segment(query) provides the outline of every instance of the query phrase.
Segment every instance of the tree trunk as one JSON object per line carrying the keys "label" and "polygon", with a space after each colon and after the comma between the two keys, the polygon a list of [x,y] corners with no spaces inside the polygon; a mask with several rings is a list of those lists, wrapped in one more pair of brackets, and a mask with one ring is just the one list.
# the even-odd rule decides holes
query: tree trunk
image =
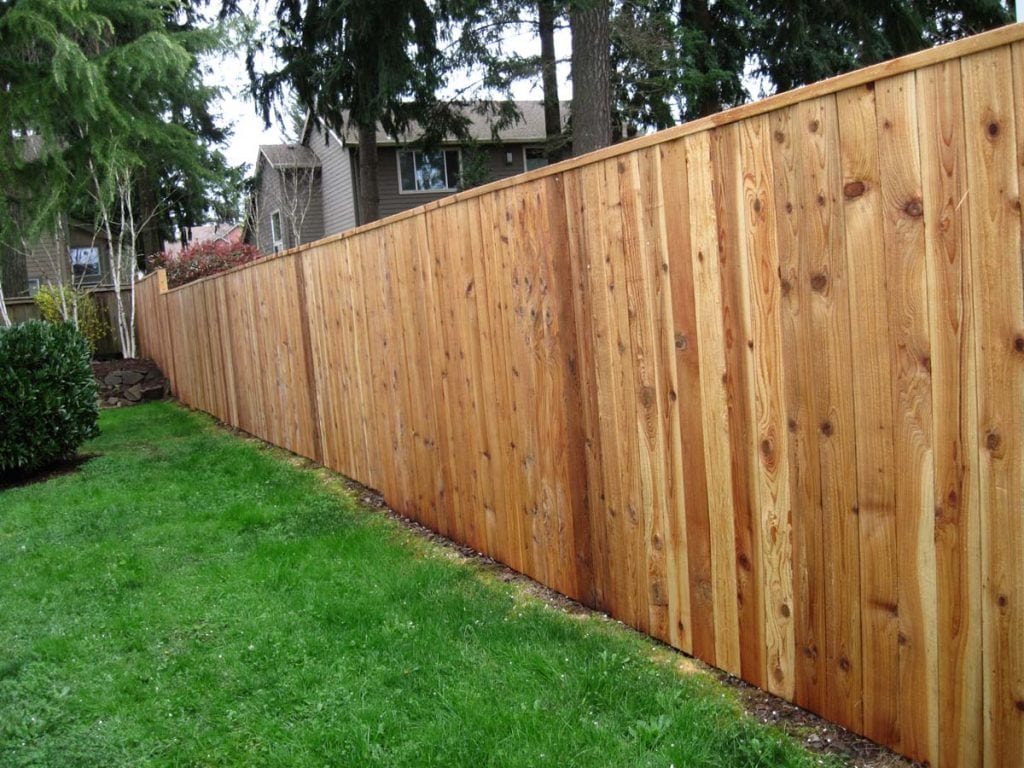
{"label": "tree trunk", "polygon": [[368,127],[360,125],[358,129],[359,164],[359,200],[358,223],[362,224],[377,220],[379,216],[379,199],[378,160],[376,130],[376,125]]}
{"label": "tree trunk", "polygon": [[[699,71],[704,75],[711,70],[712,64],[710,60],[711,42],[714,37],[714,22],[708,0],[682,0],[680,10],[680,18],[690,15],[693,20],[693,26],[703,35],[703,44],[699,46],[695,52],[695,62]],[[713,82],[703,78],[703,84],[689,113],[694,118],[707,116],[722,110],[721,100]]]}
{"label": "tree trunk", "polygon": [[612,137],[611,122],[610,6],[609,0],[575,0],[570,11],[570,23],[572,34],[572,68],[573,90],[572,114],[573,128],[573,154],[577,156],[610,145]]}
{"label": "tree trunk", "polygon": [[545,153],[549,162],[554,162],[563,158],[565,154],[565,143],[562,138],[562,128],[560,104],[558,92],[557,67],[554,38],[555,25],[558,14],[554,0],[539,0],[537,5],[538,9],[538,24],[541,53],[541,67],[544,104],[545,131],[547,139]]}
{"label": "tree trunk", "polygon": [[131,244],[141,258],[136,259],[139,268],[144,268],[146,259],[163,251],[163,244],[159,224],[160,218],[157,214],[158,204],[158,192],[155,188],[155,180],[147,168],[142,165],[137,186],[140,215],[139,219],[145,222],[139,235],[139,242]]}

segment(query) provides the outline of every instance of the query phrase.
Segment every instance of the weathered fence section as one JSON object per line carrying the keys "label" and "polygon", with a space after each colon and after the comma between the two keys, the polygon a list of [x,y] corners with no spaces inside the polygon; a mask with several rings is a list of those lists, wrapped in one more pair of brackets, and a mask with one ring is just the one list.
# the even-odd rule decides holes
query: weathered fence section
{"label": "weathered fence section", "polygon": [[381,490],[394,509],[742,678],[934,766],[1024,766],[1024,274],[1020,193],[1024,178],[1024,29],[1012,27],[855,73],[466,194],[172,291],[158,274],[139,285],[141,347],[166,370],[183,401]]}

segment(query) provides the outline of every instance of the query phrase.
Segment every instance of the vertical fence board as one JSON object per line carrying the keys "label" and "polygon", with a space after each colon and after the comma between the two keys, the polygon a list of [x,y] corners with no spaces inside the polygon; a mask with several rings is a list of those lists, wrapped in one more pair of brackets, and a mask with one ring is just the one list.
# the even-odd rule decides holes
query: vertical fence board
{"label": "vertical fence board", "polygon": [[886,272],[891,340],[889,357],[892,368],[894,447],[896,474],[897,554],[901,566],[898,587],[901,736],[901,750],[919,760],[938,753],[937,718],[937,658],[934,529],[934,481],[932,457],[931,360],[924,238],[924,226],[914,73],[881,81],[876,88],[879,158],[882,171],[883,231],[887,246]]}
{"label": "vertical fence board", "polygon": [[[735,526],[733,509],[728,396],[724,386],[728,375],[725,347],[725,333],[722,326],[723,306],[721,271],[718,250],[718,227],[713,196],[708,194],[691,202],[690,218],[693,279],[697,316],[703,319],[697,328],[700,350],[700,387],[703,409],[703,431],[706,465],[708,469],[708,497],[709,515],[715,523],[711,528],[712,595],[716,630],[715,665],[738,676],[741,670],[737,592]],[[687,144],[687,169],[690,188],[712,191],[714,187],[710,139],[707,134],[697,134]]]}
{"label": "vertical fence board", "polygon": [[1024,757],[1024,572],[1020,565],[1024,551],[1024,516],[1021,511],[1024,494],[1024,414],[1020,405],[1024,400],[1024,284],[1021,260],[1020,182],[1017,153],[1011,52],[1005,48],[964,58],[962,65],[969,193],[966,202],[969,210],[974,308],[978,318],[976,348],[978,376],[979,460],[982,515],[982,551],[985,765],[1002,766],[1020,765]]}
{"label": "vertical fence board", "polygon": [[720,276],[722,288],[722,324],[724,335],[726,373],[722,382],[727,400],[735,544],[736,597],[738,606],[741,676],[761,688],[765,688],[765,651],[761,559],[761,529],[754,488],[755,465],[754,455],[750,450],[753,429],[752,378],[751,366],[753,346],[749,300],[749,276],[744,232],[743,177],[739,144],[739,125],[733,124],[712,131],[712,151]]}
{"label": "vertical fence board", "polygon": [[806,115],[796,107],[773,114],[773,168],[778,206],[783,214],[776,219],[780,262],[780,285],[783,303],[783,365],[787,372],[785,383],[793,529],[794,627],[795,656],[794,677],[794,701],[807,708],[821,707],[825,699],[824,659],[825,601],[822,542],[822,485],[818,451],[820,421],[816,421],[817,359],[822,350],[814,334],[810,258],[821,258],[827,246],[812,223],[817,203]]}
{"label": "vertical fence board", "polygon": [[786,698],[794,696],[794,667],[792,541],[792,525],[787,455],[787,430],[785,418],[785,373],[782,363],[782,308],[779,273],[780,265],[776,234],[775,192],[771,158],[771,126],[766,116],[742,124],[739,142],[743,210],[752,334],[752,372],[755,428],[748,439],[747,450],[758,458],[754,472],[760,518],[765,658],[765,689]]}
{"label": "vertical fence board", "polygon": [[700,382],[700,348],[697,330],[697,306],[691,262],[695,259],[690,234],[690,197],[687,164],[686,140],[679,140],[658,147],[663,169],[662,180],[666,211],[669,273],[671,290],[673,331],[679,386],[679,425],[681,437],[684,484],[685,521],[688,570],[683,584],[689,593],[691,620],[689,625],[678,627],[683,641],[681,647],[711,664],[716,664],[715,622],[696,618],[714,615],[709,505],[703,430],[703,405]]}
{"label": "vertical fence board", "polygon": [[930,315],[936,567],[937,700],[940,765],[980,766],[983,760],[982,731],[980,517],[977,463],[977,382],[974,361],[974,333],[967,211],[963,203],[967,190],[960,63],[954,60],[918,72],[917,90],[924,204],[925,242]]}
{"label": "vertical fence board", "polygon": [[[657,437],[664,455],[660,466],[654,468],[662,474],[658,482],[664,497],[660,519],[653,522],[650,546],[657,565],[653,572],[660,575],[661,586],[652,598],[661,638],[677,646],[690,648],[688,628],[692,619],[687,579],[688,565],[683,454],[679,412],[679,383],[676,363],[675,336],[672,318],[672,302],[666,210],[660,152],[657,147],[642,151],[639,165],[644,225],[644,240],[648,253],[645,262],[645,277],[652,315],[653,355],[656,367],[654,386],[657,400]],[[657,622],[652,615],[652,626]]]}
{"label": "vertical fence board", "polygon": [[822,492],[822,547],[825,609],[824,642],[818,649],[824,656],[822,667],[825,678],[823,710],[827,717],[852,728],[859,728],[862,720],[863,683],[859,663],[862,645],[860,614],[860,545],[857,513],[856,434],[850,342],[851,325],[850,286],[842,205],[842,169],[839,154],[834,150],[839,144],[839,116],[834,96],[808,103],[804,117],[813,154],[814,204],[807,200],[808,208],[815,210],[815,241],[823,242],[821,260],[815,264],[809,275],[815,344],[821,351],[823,366],[816,372],[815,413],[819,437],[818,450]]}
{"label": "vertical fence board", "polygon": [[[597,363],[600,352],[597,333],[598,317],[590,286],[592,257],[585,220],[587,208],[583,194],[581,173],[573,171],[560,176],[567,222],[566,254],[569,264],[575,326],[578,374],[581,397],[581,438],[583,442],[586,471],[585,499],[589,512],[589,525],[593,605],[608,610],[614,598],[609,569],[612,560],[609,550],[608,492],[604,476],[604,460],[601,448],[600,398],[599,394],[600,380]],[[496,197],[499,203],[505,199],[507,192],[501,190]]]}
{"label": "vertical fence board", "polygon": [[844,206],[846,256],[850,285],[851,336],[853,399],[856,435],[856,507],[859,518],[860,580],[861,661],[852,657],[850,665],[859,665],[862,673],[864,732],[881,741],[891,743],[899,737],[897,583],[895,491],[889,351],[888,301],[885,291],[885,246],[881,227],[882,205],[878,152],[875,86],[847,90],[837,95]]}

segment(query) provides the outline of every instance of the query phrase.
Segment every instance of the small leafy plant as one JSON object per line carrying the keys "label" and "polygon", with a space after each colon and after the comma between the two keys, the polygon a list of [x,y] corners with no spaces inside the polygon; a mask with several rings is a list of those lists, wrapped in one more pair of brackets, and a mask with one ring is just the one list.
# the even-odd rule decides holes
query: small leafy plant
{"label": "small leafy plant", "polygon": [[259,250],[252,245],[241,243],[229,243],[221,241],[202,241],[191,245],[176,253],[163,252],[152,258],[150,266],[154,268],[165,268],[169,287],[177,287],[255,260],[262,256]]}
{"label": "small leafy plant", "polygon": [[83,336],[69,323],[56,324],[39,321],[31,321],[0,330],[0,474],[33,472],[57,460],[72,455],[84,441],[98,434],[98,407],[95,380],[92,373],[89,348]]}
{"label": "small leafy plant", "polygon": [[88,345],[90,354],[95,353],[97,343],[108,333],[109,328],[102,318],[96,302],[90,293],[83,289],[60,284],[42,286],[33,298],[40,311],[43,321],[54,324],[69,322],[76,326]]}

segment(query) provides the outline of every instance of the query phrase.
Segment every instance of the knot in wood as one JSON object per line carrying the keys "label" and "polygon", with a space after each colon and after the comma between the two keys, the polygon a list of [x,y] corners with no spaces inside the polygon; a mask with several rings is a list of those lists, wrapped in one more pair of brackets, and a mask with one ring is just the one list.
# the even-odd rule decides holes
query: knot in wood
{"label": "knot in wood", "polygon": [[755,198],[752,205],[753,211],[756,213],[760,213],[763,207],[762,201],[758,198]]}
{"label": "knot in wood", "polygon": [[688,348],[688,338],[684,333],[678,332],[675,335],[675,348],[678,350],[684,350]]}
{"label": "knot in wood", "polygon": [[776,130],[773,135],[774,139],[777,143],[781,144],[785,142],[785,133],[780,130]]}
{"label": "knot in wood", "polygon": [[923,215],[923,206],[922,201],[918,198],[913,198],[906,203],[903,208],[904,213],[909,216],[915,218]]}
{"label": "knot in wood", "polygon": [[1015,337],[1013,345],[1016,352],[1020,353],[1024,353],[1024,336],[1019,335]]}
{"label": "knot in wood", "polygon": [[1001,437],[997,431],[993,430],[989,430],[986,434],[985,441],[986,448],[991,451],[998,450],[1001,444]]}
{"label": "knot in wood", "polygon": [[808,128],[811,133],[815,133],[819,130],[820,126],[820,121],[816,119],[812,119],[808,124]]}
{"label": "knot in wood", "polygon": [[821,434],[826,437],[830,437],[833,433],[834,429],[830,421],[825,421],[821,422],[820,428]]}
{"label": "knot in wood", "polygon": [[810,282],[811,288],[816,292],[820,293],[824,291],[828,283],[828,279],[826,274],[820,272],[812,275]]}
{"label": "knot in wood", "polygon": [[863,195],[866,190],[866,186],[863,181],[855,180],[845,184],[843,190],[844,196],[848,199],[854,199]]}
{"label": "knot in wood", "polygon": [[780,605],[779,610],[780,613],[783,618],[789,618],[791,614],[790,606],[784,603]]}
{"label": "knot in wood", "polygon": [[992,120],[987,126],[987,132],[989,136],[993,138],[997,137],[1000,131],[1000,127],[998,122]]}

